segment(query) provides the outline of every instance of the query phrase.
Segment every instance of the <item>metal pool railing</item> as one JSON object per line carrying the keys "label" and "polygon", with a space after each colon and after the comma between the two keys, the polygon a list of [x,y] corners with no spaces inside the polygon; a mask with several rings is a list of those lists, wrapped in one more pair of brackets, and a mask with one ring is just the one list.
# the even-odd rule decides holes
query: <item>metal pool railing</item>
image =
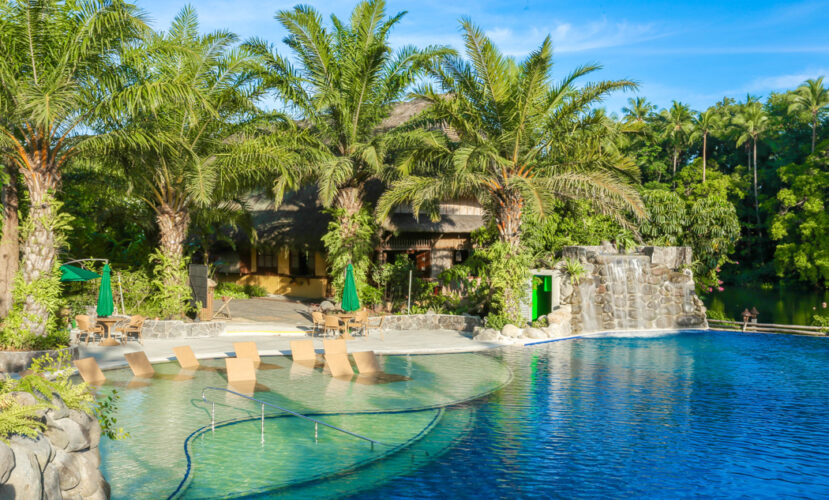
{"label": "metal pool railing", "polygon": [[319,429],[320,425],[368,442],[369,442],[373,451],[375,444],[390,447],[392,446],[367,437],[338,427],[304,415],[288,409],[246,395],[226,388],[208,386],[202,389],[202,400],[206,403],[211,403],[211,430],[215,430],[215,401],[208,400],[205,393],[209,390],[226,392],[260,404],[261,410],[261,442],[264,443],[264,429],[265,407],[273,408],[310,422],[314,422],[314,434],[315,442],[318,441]]}

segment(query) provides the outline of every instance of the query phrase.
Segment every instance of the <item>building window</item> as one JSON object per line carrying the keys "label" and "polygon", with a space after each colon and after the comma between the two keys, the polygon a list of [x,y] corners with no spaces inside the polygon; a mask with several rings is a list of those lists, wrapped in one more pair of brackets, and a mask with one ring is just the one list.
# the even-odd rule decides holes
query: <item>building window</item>
{"label": "building window", "polygon": [[278,255],[276,250],[261,250],[257,252],[257,270],[264,270],[277,271],[278,263]]}
{"label": "building window", "polygon": [[290,271],[290,275],[295,276],[314,276],[314,257],[313,253],[307,250],[295,250],[291,249],[289,253]]}

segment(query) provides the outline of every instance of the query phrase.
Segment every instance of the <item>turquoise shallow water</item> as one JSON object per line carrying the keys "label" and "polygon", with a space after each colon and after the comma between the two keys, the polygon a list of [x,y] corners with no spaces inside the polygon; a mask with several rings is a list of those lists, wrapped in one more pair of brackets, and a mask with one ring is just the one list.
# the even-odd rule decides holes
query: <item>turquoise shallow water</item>
{"label": "turquoise shallow water", "polygon": [[[313,443],[313,424],[293,418],[283,418],[268,410],[264,447],[260,443],[260,406],[233,395],[215,391],[208,396],[216,402],[216,421],[244,420],[200,435],[190,443],[194,474],[188,478],[186,495],[196,498],[223,496],[219,492],[249,493],[300,482],[368,464],[434,428],[445,406],[480,397],[509,382],[511,371],[497,359],[478,354],[391,356],[379,358],[385,372],[406,378],[399,381],[371,385],[357,376],[352,381],[335,379],[321,371],[294,364],[286,357],[263,358],[273,369],[259,370],[257,398],[305,414],[391,445],[371,450],[367,443],[320,428],[320,443]],[[201,400],[202,389],[207,386],[228,387],[223,372],[209,369],[224,367],[224,360],[203,361],[204,369],[193,372],[182,371],[176,362],[154,365],[158,376],[152,380],[134,378],[127,368],[106,372],[109,383],[101,391],[119,390],[118,425],[130,432],[130,438],[120,441],[102,440],[102,468],[112,487],[113,498],[163,498],[174,492],[188,470],[184,447],[187,437],[210,424],[212,408]]]}

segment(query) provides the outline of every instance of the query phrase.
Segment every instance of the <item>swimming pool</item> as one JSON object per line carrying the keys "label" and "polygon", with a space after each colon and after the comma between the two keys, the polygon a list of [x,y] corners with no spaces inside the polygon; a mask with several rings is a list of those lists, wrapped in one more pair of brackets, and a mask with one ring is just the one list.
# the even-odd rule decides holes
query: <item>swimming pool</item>
{"label": "swimming pool", "polygon": [[[340,385],[320,373],[292,374],[290,358],[267,358],[285,368],[260,372],[260,381],[274,391],[257,395],[390,444],[373,452],[365,444],[328,432],[316,443],[311,430],[296,418],[266,418],[263,446],[258,408],[234,409],[238,402],[230,400],[216,412],[223,425],[211,432],[209,412],[200,400],[202,386],[224,383],[217,372],[204,371],[191,381],[155,380],[150,386],[123,390],[119,424],[134,432],[129,441],[102,443],[104,473],[112,483],[114,497],[155,498],[169,494],[185,475],[184,442],[188,436],[193,471],[182,494],[190,498],[233,496],[316,498],[355,495],[372,498],[495,497],[794,497],[829,496],[829,421],[825,415],[829,404],[829,344],[826,339],[776,335],[701,332],[667,334],[631,334],[578,339],[476,354],[385,357],[384,370],[410,377],[411,381],[369,386],[352,383]],[[178,373],[177,364],[156,365],[159,373]],[[109,377],[125,385],[129,378],[123,370]]]}

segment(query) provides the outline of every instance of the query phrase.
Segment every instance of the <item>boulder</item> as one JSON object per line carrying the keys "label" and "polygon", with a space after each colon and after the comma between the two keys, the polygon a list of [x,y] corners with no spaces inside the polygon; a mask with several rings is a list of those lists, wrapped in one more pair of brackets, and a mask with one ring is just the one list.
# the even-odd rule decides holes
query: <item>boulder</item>
{"label": "boulder", "polygon": [[517,338],[521,337],[522,333],[522,329],[514,325],[510,324],[506,324],[501,330],[501,334],[505,337],[512,338]]}
{"label": "boulder", "polygon": [[524,337],[531,339],[544,339],[548,338],[546,333],[540,329],[531,327],[525,329],[523,333]]}
{"label": "boulder", "polygon": [[15,466],[15,457],[13,452],[10,447],[2,442],[0,442],[0,484],[5,483],[8,479]]}
{"label": "boulder", "polygon": [[473,339],[477,341],[488,342],[493,342],[498,340],[499,333],[497,330],[490,328],[481,328],[477,334]]}
{"label": "boulder", "polygon": [[6,482],[0,486],[0,499],[10,499],[14,498],[25,499],[38,499],[42,498],[43,488],[42,477],[37,458],[31,449],[23,444],[12,443],[11,448],[15,456],[15,466]]}
{"label": "boulder", "polygon": [[335,309],[335,305],[331,302],[326,300],[327,301],[324,301],[320,304],[319,309],[324,312],[326,312]]}
{"label": "boulder", "polygon": [[67,451],[72,452],[84,450],[90,448],[90,444],[89,434],[86,426],[83,426],[70,417],[55,421],[55,427],[61,430],[65,435],[68,441],[67,445],[63,448]]}

